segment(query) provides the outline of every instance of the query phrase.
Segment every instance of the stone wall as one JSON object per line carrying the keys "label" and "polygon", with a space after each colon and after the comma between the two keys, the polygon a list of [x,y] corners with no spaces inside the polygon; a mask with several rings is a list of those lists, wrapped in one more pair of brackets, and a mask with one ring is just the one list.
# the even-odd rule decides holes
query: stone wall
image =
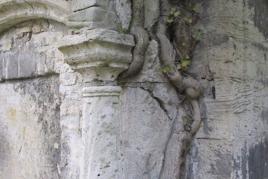
{"label": "stone wall", "polygon": [[[202,84],[203,94],[198,101],[201,110],[202,124],[197,134],[189,142],[193,145],[187,145],[187,117],[192,115],[193,109],[185,95],[178,92],[163,72],[159,42],[153,35],[159,16],[160,3],[153,0],[73,0],[69,1],[35,0],[22,1],[0,0],[0,178],[7,179],[134,179],[173,179],[177,178],[198,179],[268,179],[268,159],[266,154],[268,150],[267,134],[268,100],[267,78],[268,74],[267,53],[268,46],[267,41],[266,15],[268,11],[268,5],[265,0],[254,1],[250,0],[195,0],[200,18],[195,28],[201,29],[204,34],[193,55],[193,63],[187,72]],[[123,79],[124,73],[129,75]],[[133,66],[141,68],[135,70]]]}

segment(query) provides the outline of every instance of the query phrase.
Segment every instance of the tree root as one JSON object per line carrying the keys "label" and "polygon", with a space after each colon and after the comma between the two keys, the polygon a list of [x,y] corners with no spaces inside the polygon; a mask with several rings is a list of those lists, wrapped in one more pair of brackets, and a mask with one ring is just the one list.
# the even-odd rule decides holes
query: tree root
{"label": "tree root", "polygon": [[[178,54],[179,51],[178,44],[172,44],[171,40],[167,37],[166,32],[167,34],[167,29],[166,24],[164,19],[160,17],[156,37],[159,44],[159,55],[161,64],[165,67],[168,67],[168,72],[164,72],[171,83],[176,89],[180,94],[184,94],[189,101],[192,108],[192,116],[193,122],[192,122],[190,131],[185,131],[182,137],[182,142],[180,151],[180,159],[179,170],[177,171],[176,178],[185,178],[186,156],[190,149],[191,144],[194,137],[200,128],[202,122],[201,117],[200,108],[198,102],[200,96],[202,92],[201,84],[196,80],[192,77],[189,76],[185,78],[177,68],[175,64],[176,56],[181,56],[179,57],[185,56],[190,53],[194,49],[188,49],[193,46],[191,46],[183,53],[187,54],[180,53]],[[175,29],[175,33],[171,35],[173,39],[173,43],[182,43],[178,40],[182,37],[176,37],[181,35],[179,30]],[[162,6],[167,7],[169,6],[168,1],[162,0],[161,1]],[[161,6],[159,11],[163,11],[161,8]],[[181,28],[176,26],[175,28]],[[161,12],[162,14],[165,12]]]}
{"label": "tree root", "polygon": [[144,63],[145,53],[147,49],[149,42],[149,37],[147,31],[142,27],[137,26],[136,28],[135,26],[131,28],[131,32],[134,36],[135,37],[136,45],[133,51],[133,58],[132,62],[129,67],[127,71],[123,72],[119,77],[125,79],[123,78],[131,77],[139,73],[139,72],[142,68]]}

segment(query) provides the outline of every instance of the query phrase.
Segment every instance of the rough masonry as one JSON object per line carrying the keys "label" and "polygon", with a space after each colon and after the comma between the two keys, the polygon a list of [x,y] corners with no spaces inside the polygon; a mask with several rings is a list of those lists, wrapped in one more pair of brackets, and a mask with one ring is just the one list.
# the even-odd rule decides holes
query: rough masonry
{"label": "rough masonry", "polygon": [[[166,17],[174,7],[178,8],[186,1],[170,0],[65,0],[0,0],[0,179],[7,179],[183,179],[268,179],[267,148],[268,128],[268,91],[267,32],[265,15],[268,11],[268,4],[263,0],[191,0],[199,19],[191,29],[202,30],[202,37],[192,53],[192,63],[186,72],[181,73],[182,77],[189,76],[197,81],[202,89],[194,108],[184,91],[178,91],[167,74],[163,73],[163,67],[167,59],[160,54],[163,48],[184,47],[179,38],[175,39],[159,26],[166,25]],[[187,140],[187,132],[191,131],[195,109],[199,109],[202,121],[201,127],[194,136]],[[178,63],[172,50],[169,55],[173,64]],[[159,31],[165,36],[167,44],[163,43],[159,37]],[[177,23],[177,33],[184,32]]]}

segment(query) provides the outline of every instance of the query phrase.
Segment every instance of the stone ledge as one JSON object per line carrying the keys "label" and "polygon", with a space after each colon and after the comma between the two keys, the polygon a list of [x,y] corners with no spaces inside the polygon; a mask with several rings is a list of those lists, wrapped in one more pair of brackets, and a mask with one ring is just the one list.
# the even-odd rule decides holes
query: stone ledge
{"label": "stone ledge", "polygon": [[114,80],[120,73],[128,68],[128,66],[132,59],[132,55],[131,51],[134,46],[134,41],[133,36],[124,34],[120,34],[115,31],[103,29],[94,29],[84,32],[83,34],[79,34],[67,36],[58,45],[59,49],[64,55],[65,62],[69,64],[74,70],[84,71],[86,70],[91,77],[92,79],[105,80]]}

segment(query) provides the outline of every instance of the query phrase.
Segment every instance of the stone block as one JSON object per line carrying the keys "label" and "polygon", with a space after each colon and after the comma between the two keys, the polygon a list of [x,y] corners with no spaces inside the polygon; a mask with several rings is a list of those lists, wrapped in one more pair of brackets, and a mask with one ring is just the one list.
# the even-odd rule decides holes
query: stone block
{"label": "stone block", "polygon": [[105,9],[98,7],[92,7],[85,10],[76,12],[73,15],[69,16],[69,20],[72,21],[91,21],[95,22],[98,21],[102,21],[105,16],[107,12]]}
{"label": "stone block", "polygon": [[2,81],[4,77],[4,71],[3,60],[4,59],[0,58],[0,81]]}
{"label": "stone block", "polygon": [[30,77],[34,75],[35,75],[36,69],[36,56],[34,54],[27,52],[29,53],[20,53],[18,56],[18,77],[22,78],[26,77]]}
{"label": "stone block", "polygon": [[77,11],[83,9],[85,9],[89,7],[98,6],[106,8],[108,7],[110,2],[112,1],[110,0],[73,0],[72,3],[72,9],[73,11]]}
{"label": "stone block", "polygon": [[5,79],[14,79],[18,78],[18,62],[17,53],[8,53],[2,56],[4,56],[4,66],[6,67],[4,67],[6,71],[6,74]]}
{"label": "stone block", "polygon": [[129,29],[129,26],[131,21],[131,17],[132,13],[131,4],[130,0],[116,0],[116,4],[115,6],[116,12],[120,21],[122,28],[125,30]]}
{"label": "stone block", "polygon": [[108,11],[100,7],[93,7],[80,11],[76,12],[68,17],[70,21],[83,22],[90,22],[90,24],[95,24],[94,28],[99,27],[114,28],[116,27],[116,23],[117,19],[116,18],[116,14],[110,11]]}

